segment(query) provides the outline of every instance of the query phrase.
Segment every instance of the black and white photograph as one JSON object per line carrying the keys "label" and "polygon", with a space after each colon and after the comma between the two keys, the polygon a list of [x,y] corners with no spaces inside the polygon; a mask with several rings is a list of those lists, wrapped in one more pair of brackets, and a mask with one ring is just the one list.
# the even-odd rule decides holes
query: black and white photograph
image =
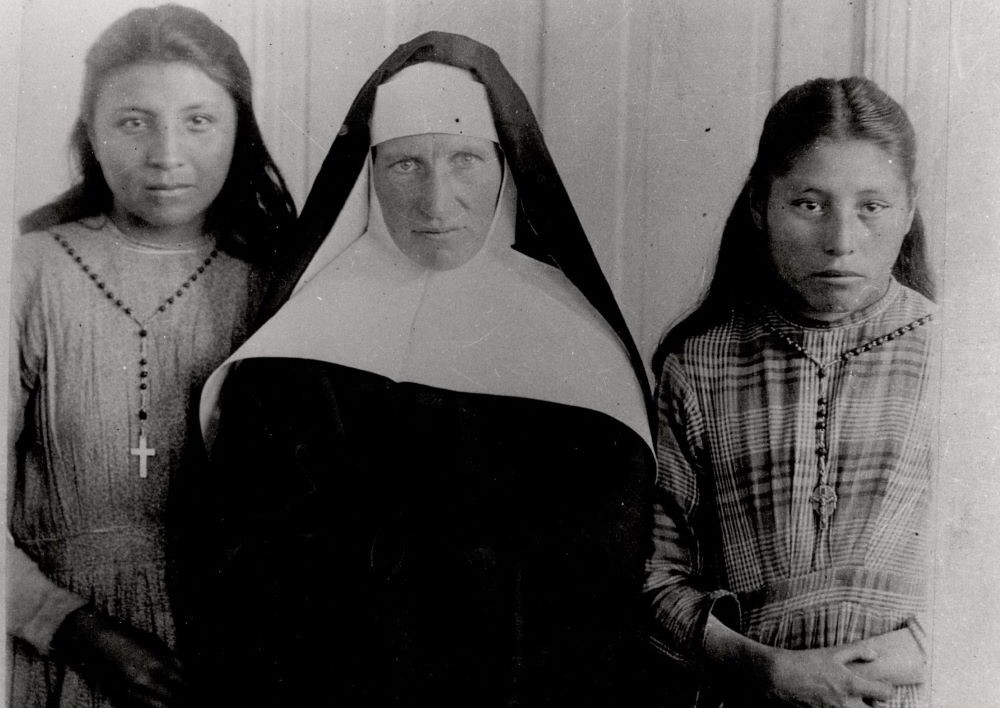
{"label": "black and white photograph", "polygon": [[14,708],[402,707],[467,708],[951,708],[1000,706],[1000,41],[1000,4],[990,0],[6,0],[0,4],[1,340],[7,351],[3,655],[0,704]]}

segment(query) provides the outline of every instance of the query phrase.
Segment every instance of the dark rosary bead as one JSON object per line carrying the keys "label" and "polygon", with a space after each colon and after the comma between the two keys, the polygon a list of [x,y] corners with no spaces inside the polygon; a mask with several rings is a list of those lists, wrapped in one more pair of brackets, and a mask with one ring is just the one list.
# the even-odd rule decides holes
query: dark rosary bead
{"label": "dark rosary bead", "polygon": [[[139,339],[145,339],[149,334],[144,324],[132,317],[132,308],[124,305],[123,301],[115,295],[91,268],[82,259],[62,236],[52,234],[54,238],[73,260],[104,294],[106,299],[110,301],[134,322],[140,326],[138,333]],[[203,274],[214,258],[218,256],[218,249],[213,249],[209,257],[204,259],[195,272],[177,288],[175,296],[170,296],[157,307],[157,313],[163,313],[174,301],[174,297],[182,297],[185,291],[190,289],[192,283],[197,280],[199,274]],[[148,384],[146,380],[150,376],[147,368],[148,360],[143,356],[139,361],[141,369],[139,373],[140,382],[139,389],[144,392],[148,390]],[[140,409],[137,416],[141,422],[147,420],[148,415],[145,409]]]}

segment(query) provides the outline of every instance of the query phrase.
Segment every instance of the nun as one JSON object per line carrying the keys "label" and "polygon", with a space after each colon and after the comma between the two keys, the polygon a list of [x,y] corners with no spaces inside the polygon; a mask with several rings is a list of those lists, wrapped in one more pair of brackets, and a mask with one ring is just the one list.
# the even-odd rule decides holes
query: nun
{"label": "nun", "polygon": [[203,431],[211,454],[203,497],[212,520],[202,525],[198,544],[203,578],[195,621],[211,700],[243,705],[458,706],[639,706],[640,594],[651,523],[650,498],[654,477],[650,392],[641,358],[558,174],[526,98],[491,48],[463,36],[431,31],[401,46],[373,74],[354,101],[307,200],[299,226],[297,253],[281,265],[283,277],[269,295],[269,317],[256,335],[210,378],[202,398]]}

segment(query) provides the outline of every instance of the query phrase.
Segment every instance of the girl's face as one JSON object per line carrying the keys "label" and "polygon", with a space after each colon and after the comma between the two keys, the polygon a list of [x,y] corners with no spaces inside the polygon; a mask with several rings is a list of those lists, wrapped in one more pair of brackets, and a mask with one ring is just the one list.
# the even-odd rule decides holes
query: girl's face
{"label": "girl's face", "polygon": [[821,140],[796,160],[790,172],[772,180],[766,208],[766,225],[771,262],[796,311],[812,319],[832,322],[876,302],[888,289],[892,269],[913,218],[913,206],[908,185],[901,168],[887,152],[873,142],[852,139],[839,141]]}
{"label": "girl's face", "polygon": [[113,195],[115,220],[121,226],[143,229],[147,232],[188,238],[201,233],[206,211],[218,195],[227,177],[232,157],[237,126],[237,107],[228,92],[197,67],[186,62],[135,64],[114,72],[106,80],[96,96],[89,134],[95,153]]}

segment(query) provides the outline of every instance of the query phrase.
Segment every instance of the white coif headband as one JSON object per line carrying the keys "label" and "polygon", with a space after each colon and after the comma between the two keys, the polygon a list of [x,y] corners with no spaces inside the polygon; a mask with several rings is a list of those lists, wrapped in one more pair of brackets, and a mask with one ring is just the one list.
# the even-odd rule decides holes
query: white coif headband
{"label": "white coif headband", "polygon": [[435,62],[423,62],[403,69],[377,88],[371,124],[371,144],[375,145],[399,137],[430,133],[440,133],[469,136],[499,142],[484,85],[474,80],[467,70]]}

